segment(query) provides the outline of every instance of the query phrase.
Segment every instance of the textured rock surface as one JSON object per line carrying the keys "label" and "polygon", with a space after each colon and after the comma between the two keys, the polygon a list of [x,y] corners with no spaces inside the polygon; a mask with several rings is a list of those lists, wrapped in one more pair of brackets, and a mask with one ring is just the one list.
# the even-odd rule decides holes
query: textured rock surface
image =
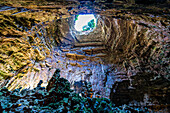
{"label": "textured rock surface", "polygon": [[[113,102],[120,104],[128,103],[135,104],[134,100],[138,102],[142,101],[143,103],[146,96],[152,99],[150,102],[151,104],[158,101],[157,105],[164,104],[169,104],[167,95],[169,94],[169,49],[169,14],[168,1],[164,1],[168,4],[142,5],[134,4],[134,0],[113,0],[113,2],[108,0],[104,1],[96,0],[92,2],[88,1],[84,1],[70,0],[66,2],[60,1],[31,1],[8,1],[2,0],[0,8],[0,87],[6,86],[8,89],[13,90],[20,87],[32,89],[36,87],[39,81],[43,80],[42,86],[46,86],[57,68],[61,69],[61,76],[69,80],[72,87],[82,81],[91,82],[94,93],[93,97],[100,95],[112,99]],[[80,13],[95,13],[98,20],[98,24],[96,29],[88,35],[78,35],[72,30],[74,15]],[[135,97],[133,93],[137,93],[139,96]],[[136,4],[142,1],[135,0]]]}
{"label": "textured rock surface", "polygon": [[[137,21],[131,20],[127,20],[117,19],[107,18],[105,17],[106,30],[106,34],[110,34],[105,36],[105,43],[107,48],[113,53],[110,53],[114,55],[109,59],[111,60],[115,63],[122,63],[126,69],[127,71],[130,67],[132,71],[133,70],[143,72],[152,72],[157,74],[163,76],[168,79],[168,71],[169,69],[168,64],[169,60],[168,55],[168,47],[165,45],[169,43],[168,39],[169,35],[167,32],[168,31],[168,27],[163,26],[159,21],[156,23],[151,23],[141,20],[135,20]],[[160,59],[161,61],[157,60],[155,59]],[[160,66],[155,66],[155,65],[159,65]],[[156,68],[160,67],[160,69]]]}
{"label": "textured rock surface", "polygon": [[148,112],[148,108],[136,108],[128,106],[122,106],[116,107],[109,99],[103,98],[90,98],[87,92],[91,93],[88,90],[88,84],[86,84],[84,89],[86,89],[86,91],[80,93],[85,94],[81,96],[80,96],[72,91],[70,88],[70,84],[67,79],[61,78],[60,79],[59,69],[57,69],[54,74],[50,80],[46,90],[44,87],[40,87],[43,82],[42,80],[38,83],[37,87],[31,90],[27,89],[23,89],[21,92],[21,88],[10,91],[6,88],[4,88],[0,89],[0,110],[3,112],[13,112],[11,113],[20,112],[35,112],[33,113],[42,112],[51,112],[64,113],[69,112],[73,113],[78,112],[92,113],[97,112]]}

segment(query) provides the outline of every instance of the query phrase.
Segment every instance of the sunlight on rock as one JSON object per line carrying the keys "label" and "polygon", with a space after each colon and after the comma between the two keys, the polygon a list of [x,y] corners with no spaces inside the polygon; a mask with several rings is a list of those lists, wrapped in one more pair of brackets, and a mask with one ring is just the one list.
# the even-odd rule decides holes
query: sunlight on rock
{"label": "sunlight on rock", "polygon": [[138,112],[147,113],[151,112],[168,113],[169,111],[170,99],[168,95],[170,90],[169,57],[170,28],[169,30],[170,21],[169,8],[170,0],[31,0],[1,0],[0,5],[0,113],[30,112],[51,113],[95,113],[114,113],[125,112],[134,113]]}
{"label": "sunlight on rock", "polygon": [[77,15],[75,18],[75,26],[74,26],[76,31],[83,32],[87,31],[91,31],[95,28],[96,24],[96,19],[94,15],[92,14],[80,14],[82,15]]}

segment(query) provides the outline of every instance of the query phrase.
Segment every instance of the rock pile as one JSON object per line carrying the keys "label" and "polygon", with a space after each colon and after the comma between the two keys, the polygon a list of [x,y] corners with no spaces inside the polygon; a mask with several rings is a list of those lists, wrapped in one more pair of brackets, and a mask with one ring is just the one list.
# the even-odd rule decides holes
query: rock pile
{"label": "rock pile", "polygon": [[59,69],[57,69],[54,74],[49,83],[46,90],[43,86],[42,88],[41,85],[43,81],[40,81],[37,87],[32,90],[26,89],[21,90],[21,88],[19,89],[15,89],[14,91],[10,91],[6,88],[5,87],[1,89],[0,90],[0,110],[3,112],[12,112],[10,113],[19,112],[24,112],[39,113],[50,112],[65,113],[69,112],[74,113],[79,113],[83,112],[87,113],[100,112],[110,113],[115,112],[146,112],[147,110],[138,109],[129,107],[124,105],[125,106],[116,107],[109,99],[103,98],[93,98],[80,96],[76,93],[72,92],[74,91],[70,89],[70,84],[66,79],[62,78],[60,78]]}

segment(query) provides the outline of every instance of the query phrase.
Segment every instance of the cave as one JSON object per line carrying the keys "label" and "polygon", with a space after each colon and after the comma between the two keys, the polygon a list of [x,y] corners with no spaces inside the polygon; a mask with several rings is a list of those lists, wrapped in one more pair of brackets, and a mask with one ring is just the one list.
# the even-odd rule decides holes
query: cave
{"label": "cave", "polygon": [[69,112],[74,113],[96,113],[103,112],[108,113],[127,112],[129,113],[169,112],[170,108],[170,85],[169,62],[169,21],[169,15],[170,11],[169,6],[169,0],[142,0],[52,0],[35,0],[31,1],[25,0],[21,0],[10,1],[2,0],[0,3],[0,109],[3,113],[8,112],[12,113],[19,112],[36,112],[65,113]]}

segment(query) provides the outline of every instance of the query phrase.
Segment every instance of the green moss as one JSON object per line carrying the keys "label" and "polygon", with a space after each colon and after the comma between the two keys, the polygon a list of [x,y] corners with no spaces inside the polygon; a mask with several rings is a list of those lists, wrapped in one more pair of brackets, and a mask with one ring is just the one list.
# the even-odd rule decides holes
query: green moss
{"label": "green moss", "polygon": [[80,15],[76,15],[75,17],[75,21],[79,20],[78,19],[78,16]]}
{"label": "green moss", "polygon": [[[131,111],[136,112],[140,110],[140,109],[136,110],[132,108],[129,109],[128,106],[117,107],[109,100],[111,99],[101,98],[96,98],[82,97],[75,93],[70,89],[70,84],[67,79],[61,78],[59,72],[61,71],[57,69],[53,76],[49,82],[47,89],[49,89],[48,93],[43,86],[42,88],[41,85],[43,82],[41,79],[37,86],[37,87],[32,90],[19,88],[20,89],[15,89],[14,91],[10,91],[9,92],[7,88],[4,88],[0,89],[0,100],[1,104],[0,105],[0,109],[4,110],[8,109],[8,111],[18,112],[18,108],[19,110],[22,105],[22,111],[27,112],[54,112],[61,113],[59,112],[65,113],[69,113],[67,112],[74,113],[76,112],[81,113],[104,113],[123,112],[121,113],[128,112],[126,111],[131,112]],[[142,111],[145,112],[147,111]]]}

